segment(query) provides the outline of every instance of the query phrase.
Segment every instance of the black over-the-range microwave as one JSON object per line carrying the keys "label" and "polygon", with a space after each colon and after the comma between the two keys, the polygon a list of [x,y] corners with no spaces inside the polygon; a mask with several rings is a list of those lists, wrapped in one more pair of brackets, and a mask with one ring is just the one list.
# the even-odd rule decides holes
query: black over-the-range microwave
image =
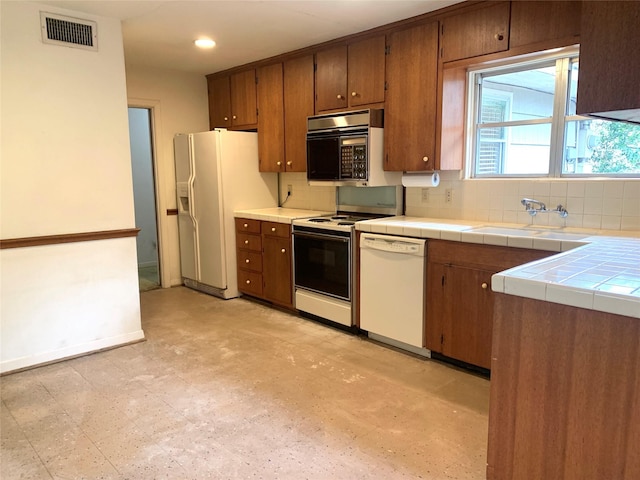
{"label": "black over-the-range microwave", "polygon": [[401,174],[397,172],[383,172],[383,165],[383,109],[368,109],[364,110],[337,113],[308,117],[307,124],[307,178],[310,184],[333,185],[378,186],[401,184]]}

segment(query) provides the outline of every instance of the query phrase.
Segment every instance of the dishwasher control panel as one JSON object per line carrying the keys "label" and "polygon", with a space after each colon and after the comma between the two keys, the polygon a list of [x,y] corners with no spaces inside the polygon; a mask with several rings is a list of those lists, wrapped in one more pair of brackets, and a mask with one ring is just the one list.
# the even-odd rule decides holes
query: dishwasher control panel
{"label": "dishwasher control panel", "polygon": [[424,256],[425,252],[425,240],[421,239],[415,239],[407,237],[401,237],[372,234],[362,234],[360,242],[360,247],[364,249],[369,249],[409,255]]}

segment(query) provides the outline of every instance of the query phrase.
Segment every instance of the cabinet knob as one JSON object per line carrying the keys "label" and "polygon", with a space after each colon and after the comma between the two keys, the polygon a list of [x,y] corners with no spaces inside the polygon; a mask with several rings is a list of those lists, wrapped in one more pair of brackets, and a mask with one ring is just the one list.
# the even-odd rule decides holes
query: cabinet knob
{"label": "cabinet knob", "polygon": [[424,161],[422,162],[426,162],[425,163],[429,161],[429,157],[428,156],[424,156],[422,160]]}
{"label": "cabinet knob", "polygon": [[246,284],[250,284],[252,282],[249,280],[250,279],[246,280]]}
{"label": "cabinet knob", "polygon": [[337,99],[344,99],[344,96],[340,94],[338,94],[337,97]]}
{"label": "cabinet knob", "polygon": [[351,96],[354,97],[356,97],[357,96],[357,92],[353,91],[352,93],[351,91]]}
{"label": "cabinet knob", "polygon": [[281,166],[282,162],[280,161],[278,161],[277,164],[277,166]]}
{"label": "cabinet knob", "polygon": [[488,284],[485,282],[484,281],[481,285],[482,289],[486,289],[488,288]]}
{"label": "cabinet knob", "polygon": [[272,227],[271,230],[273,232],[277,231],[276,230],[276,227]]}
{"label": "cabinet knob", "polygon": [[281,253],[286,253],[286,249],[282,248],[284,249],[281,249]]}
{"label": "cabinet knob", "polygon": [[292,164],[292,162],[290,161],[288,161],[286,162],[287,166],[291,166]]}
{"label": "cabinet knob", "polygon": [[248,223],[244,223],[243,226],[244,228],[248,228]]}
{"label": "cabinet knob", "polygon": [[224,118],[225,121],[228,121],[229,119],[226,115]]}
{"label": "cabinet knob", "polygon": [[504,39],[504,35],[502,33],[498,33],[494,35],[494,38],[499,41],[502,41]]}
{"label": "cabinet knob", "polygon": [[246,245],[250,244],[249,243],[249,240],[245,240],[244,243]]}
{"label": "cabinet knob", "polygon": [[245,263],[248,264],[250,263],[250,259],[245,259]]}
{"label": "cabinet knob", "polygon": [[238,116],[234,115],[232,117],[234,120],[238,118],[236,117]]}

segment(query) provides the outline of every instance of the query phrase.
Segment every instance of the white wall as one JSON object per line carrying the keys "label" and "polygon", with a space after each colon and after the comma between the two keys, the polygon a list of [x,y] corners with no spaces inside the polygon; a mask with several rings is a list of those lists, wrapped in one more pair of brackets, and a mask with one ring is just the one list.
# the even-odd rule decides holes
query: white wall
{"label": "white wall", "polygon": [[[519,180],[513,179],[461,180],[459,172],[441,172],[441,181],[439,187],[429,189],[427,201],[422,199],[422,188],[408,188],[406,192],[406,215],[422,217],[463,219],[487,222],[528,224],[595,229],[640,231],[640,179],[621,179]],[[552,210],[560,203],[570,212],[565,219],[554,213],[540,214],[534,217],[528,215],[519,201],[524,197],[534,198],[543,202]],[[446,202],[445,192],[448,188],[452,190],[452,202]]]}
{"label": "white wall", "polygon": [[130,106],[147,107],[152,108],[155,138],[156,158],[156,189],[159,207],[158,227],[160,235],[162,263],[163,286],[181,285],[179,244],[177,216],[166,216],[166,209],[176,209],[175,167],[173,149],[173,138],[175,134],[205,131],[209,130],[207,85],[205,76],[168,70],[145,69],[127,65],[126,76],[128,102]]}
{"label": "white wall", "polygon": [[[27,2],[1,2],[1,120],[0,195],[1,235],[3,239],[126,229],[135,227],[127,120],[127,103],[121,26],[118,20],[92,16]],[[2,273],[0,287],[1,310],[0,327],[1,337],[0,368],[3,372],[142,338],[134,236],[119,239],[1,250]],[[95,20],[98,24],[99,52],[41,43],[39,10]]]}

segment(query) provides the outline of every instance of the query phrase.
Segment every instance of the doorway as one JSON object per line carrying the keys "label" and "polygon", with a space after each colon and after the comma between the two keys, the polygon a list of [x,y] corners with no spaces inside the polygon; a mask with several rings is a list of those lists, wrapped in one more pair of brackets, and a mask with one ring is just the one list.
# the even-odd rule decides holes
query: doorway
{"label": "doorway", "polygon": [[152,290],[160,287],[160,270],[158,250],[158,235],[155,182],[153,154],[153,137],[151,117],[151,110],[146,108],[129,107],[128,112],[134,198],[135,221],[136,227],[140,229],[136,242],[138,263],[139,291],[145,291]]}

